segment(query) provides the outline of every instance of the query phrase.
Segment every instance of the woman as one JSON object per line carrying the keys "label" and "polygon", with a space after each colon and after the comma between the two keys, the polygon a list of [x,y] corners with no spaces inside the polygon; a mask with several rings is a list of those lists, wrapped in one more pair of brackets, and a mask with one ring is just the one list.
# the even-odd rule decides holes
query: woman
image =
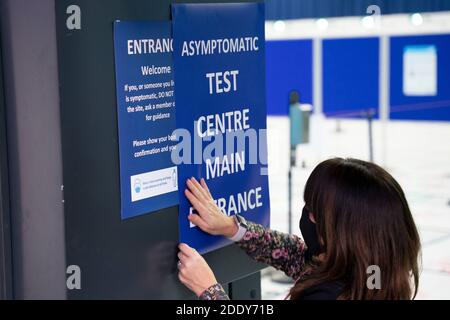
{"label": "woman", "polygon": [[[216,205],[203,179],[200,184],[193,178],[188,180],[185,194],[198,213],[189,215],[189,220],[204,231],[213,235],[222,235],[233,239],[252,258],[281,270],[297,281],[288,294],[290,299],[308,300],[329,299],[412,299],[417,293],[419,273],[418,262],[420,250],[419,236],[408,205],[401,187],[391,175],[377,165],[359,160],[334,158],[323,162],[314,169],[305,186],[304,198],[305,204],[300,222],[300,228],[304,240],[297,237],[266,229],[260,225],[223,215]],[[228,299],[221,285],[217,283],[213,273],[205,261],[196,251],[185,244],[179,244],[179,279],[201,299]],[[367,285],[373,266],[378,267],[380,283],[374,287]]]}

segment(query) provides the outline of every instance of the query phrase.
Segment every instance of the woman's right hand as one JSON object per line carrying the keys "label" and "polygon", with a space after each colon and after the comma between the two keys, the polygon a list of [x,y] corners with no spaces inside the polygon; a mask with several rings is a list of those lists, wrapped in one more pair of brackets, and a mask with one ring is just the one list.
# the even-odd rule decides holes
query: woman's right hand
{"label": "woman's right hand", "polygon": [[203,231],[213,235],[222,235],[231,238],[238,232],[238,227],[235,222],[233,217],[230,217],[222,213],[214,201],[204,179],[202,179],[200,184],[195,178],[187,179],[187,188],[184,193],[198,214],[190,214],[188,217],[189,221],[196,225]]}

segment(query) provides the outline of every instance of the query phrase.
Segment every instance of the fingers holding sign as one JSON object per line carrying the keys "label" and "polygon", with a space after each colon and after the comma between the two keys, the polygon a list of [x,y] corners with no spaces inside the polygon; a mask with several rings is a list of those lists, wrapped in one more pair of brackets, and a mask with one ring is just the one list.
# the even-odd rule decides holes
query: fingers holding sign
{"label": "fingers holding sign", "polygon": [[237,232],[238,228],[233,218],[223,214],[216,204],[205,181],[202,179],[200,184],[195,178],[187,179],[187,189],[184,191],[186,196],[198,214],[190,214],[188,217],[189,221],[196,225],[202,230],[213,235],[223,235],[228,237],[232,237]]}

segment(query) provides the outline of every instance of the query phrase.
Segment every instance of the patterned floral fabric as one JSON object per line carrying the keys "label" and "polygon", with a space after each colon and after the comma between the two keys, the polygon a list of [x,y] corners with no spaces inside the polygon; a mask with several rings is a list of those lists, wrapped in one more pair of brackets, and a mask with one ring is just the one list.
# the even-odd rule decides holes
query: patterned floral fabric
{"label": "patterned floral fabric", "polygon": [[215,284],[206,290],[205,290],[199,298],[201,300],[229,300],[229,298],[222,286],[219,284]]}
{"label": "patterned floral fabric", "polygon": [[[239,247],[246,251],[247,254],[255,260],[269,265],[284,272],[288,276],[294,279],[301,277],[305,264],[306,245],[302,239],[294,235],[285,234],[274,230],[266,229],[261,225],[247,221],[248,229],[242,240],[236,243]],[[220,284],[215,284],[206,290],[199,298],[202,300],[230,300]]]}

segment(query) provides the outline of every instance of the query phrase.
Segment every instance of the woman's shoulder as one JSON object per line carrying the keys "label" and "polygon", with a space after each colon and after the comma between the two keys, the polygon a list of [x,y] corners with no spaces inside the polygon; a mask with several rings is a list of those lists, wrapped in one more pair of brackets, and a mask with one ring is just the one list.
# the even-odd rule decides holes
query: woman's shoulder
{"label": "woman's shoulder", "polygon": [[336,280],[338,281],[334,281],[326,282],[322,283],[306,289],[303,293],[300,299],[303,300],[337,300],[341,293],[344,288],[345,284],[343,281]]}

